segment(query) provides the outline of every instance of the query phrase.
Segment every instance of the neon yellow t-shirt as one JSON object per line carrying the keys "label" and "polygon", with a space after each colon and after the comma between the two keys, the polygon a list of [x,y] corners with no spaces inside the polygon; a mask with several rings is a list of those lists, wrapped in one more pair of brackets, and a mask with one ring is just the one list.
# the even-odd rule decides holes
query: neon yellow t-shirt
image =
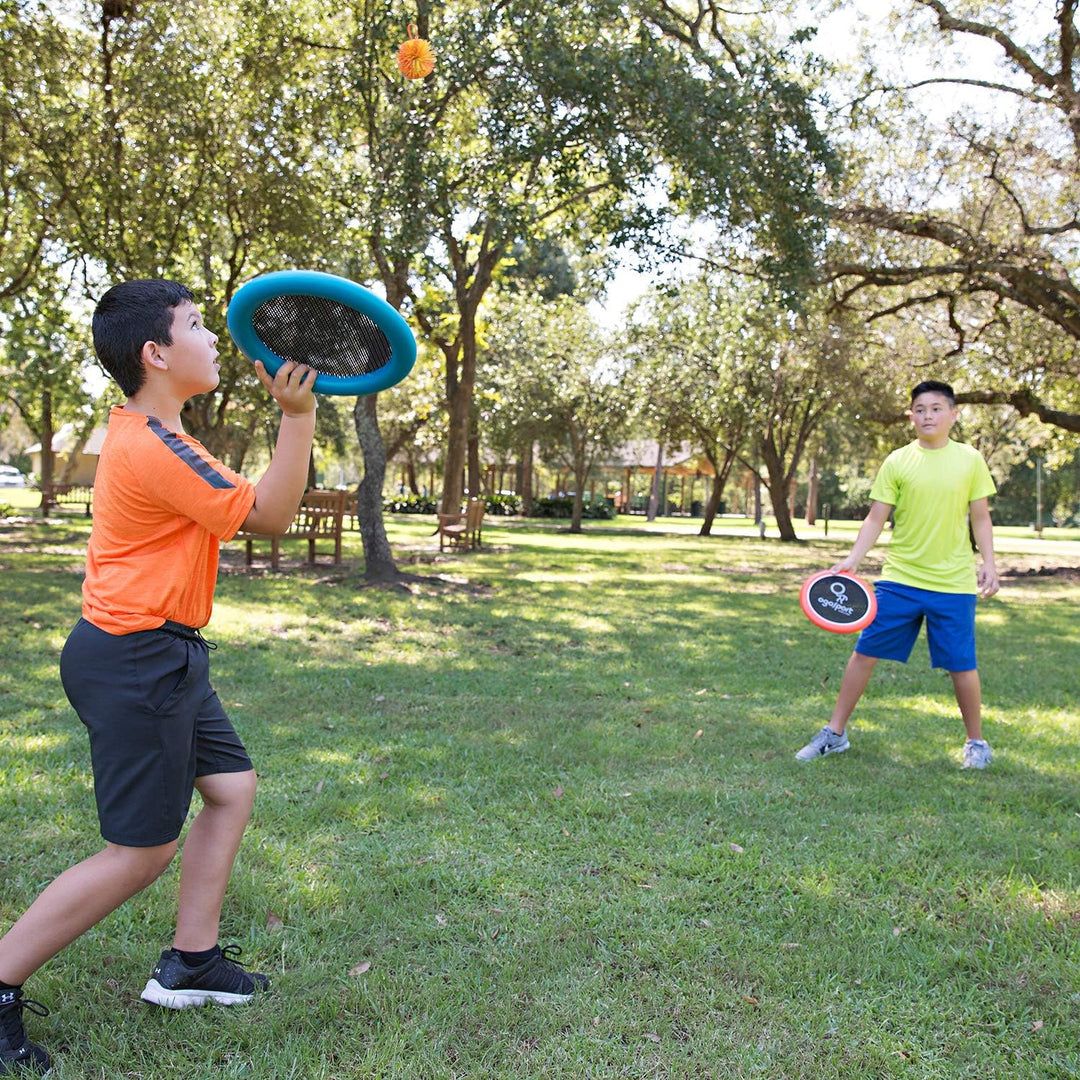
{"label": "neon yellow t-shirt", "polygon": [[891,453],[883,462],[871,490],[871,499],[894,506],[894,528],[884,563],[882,579],[932,591],[963,593],[977,593],[975,562],[968,531],[969,503],[996,493],[996,488],[982,455],[972,447],[951,440],[940,449],[925,449],[916,441]]}

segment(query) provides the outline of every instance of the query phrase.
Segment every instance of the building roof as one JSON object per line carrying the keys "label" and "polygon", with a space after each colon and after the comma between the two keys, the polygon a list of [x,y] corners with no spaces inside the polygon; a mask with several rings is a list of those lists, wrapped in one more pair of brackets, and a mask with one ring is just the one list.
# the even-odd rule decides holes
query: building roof
{"label": "building roof", "polygon": [[[69,453],[77,443],[77,430],[75,425],[71,423],[65,423],[54,433],[52,441],[52,453]],[[99,455],[108,428],[103,425],[95,428],[89,437],[81,452],[86,455]],[[43,445],[39,442],[26,448],[25,453],[29,454],[40,453]]]}
{"label": "building roof", "polygon": [[[637,471],[654,472],[660,444],[655,440],[630,440],[616,448],[608,460],[607,465]],[[668,474],[683,475],[713,475],[714,471],[704,454],[695,450],[689,442],[683,442],[675,446],[665,446],[662,463],[663,471]]]}

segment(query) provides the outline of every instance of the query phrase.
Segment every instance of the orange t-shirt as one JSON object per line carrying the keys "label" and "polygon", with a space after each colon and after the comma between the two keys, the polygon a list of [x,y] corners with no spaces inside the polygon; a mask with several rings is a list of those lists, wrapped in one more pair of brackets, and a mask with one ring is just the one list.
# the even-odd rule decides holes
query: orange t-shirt
{"label": "orange t-shirt", "polygon": [[165,427],[157,418],[116,407],[111,410],[107,436],[103,444],[94,483],[94,514],[83,588],[83,618],[106,632],[119,635],[159,627],[166,619],[199,629],[209,621],[218,567],[219,541],[231,539],[255,504],[255,486],[212,457],[196,439]]}

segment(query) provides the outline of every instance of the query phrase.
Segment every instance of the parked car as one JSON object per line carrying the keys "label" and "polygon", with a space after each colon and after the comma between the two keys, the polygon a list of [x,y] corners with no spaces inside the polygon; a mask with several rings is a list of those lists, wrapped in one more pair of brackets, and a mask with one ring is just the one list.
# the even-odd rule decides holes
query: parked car
{"label": "parked car", "polygon": [[0,487],[26,487],[30,486],[30,482],[26,475],[13,466],[5,465],[0,465]]}

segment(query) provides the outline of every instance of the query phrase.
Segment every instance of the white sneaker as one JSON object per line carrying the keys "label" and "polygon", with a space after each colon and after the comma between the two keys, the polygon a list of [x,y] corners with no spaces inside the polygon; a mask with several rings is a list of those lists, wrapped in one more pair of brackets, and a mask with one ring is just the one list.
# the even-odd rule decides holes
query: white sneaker
{"label": "white sneaker", "polygon": [[811,740],[808,744],[798,751],[795,757],[799,760],[812,760],[831,753],[839,753],[848,750],[850,745],[846,732],[841,734],[834,733],[826,724]]}
{"label": "white sneaker", "polygon": [[984,740],[974,740],[970,739],[964,744],[962,769],[974,768],[979,769],[984,769],[991,763],[992,753],[990,745]]}

